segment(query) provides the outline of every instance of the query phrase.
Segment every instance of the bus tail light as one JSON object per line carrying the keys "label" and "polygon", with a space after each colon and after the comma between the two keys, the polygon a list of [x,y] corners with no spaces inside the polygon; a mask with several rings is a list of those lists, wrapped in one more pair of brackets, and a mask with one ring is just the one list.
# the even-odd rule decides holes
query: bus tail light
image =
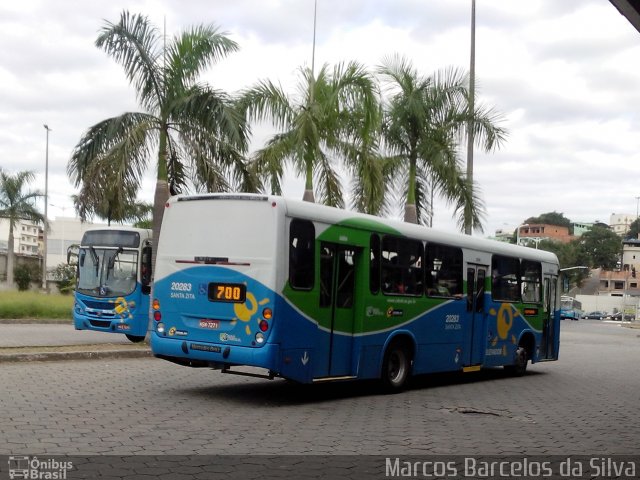
{"label": "bus tail light", "polygon": [[152,306],[153,310],[159,310],[160,308],[160,303],[158,299],[154,299],[152,303]]}
{"label": "bus tail light", "polygon": [[160,311],[159,310],[155,310],[153,314],[154,319],[156,322],[160,322],[162,318],[162,315]]}
{"label": "bus tail light", "polygon": [[265,308],[262,313],[263,318],[267,320],[270,320],[272,317],[272,310],[269,308]]}
{"label": "bus tail light", "polygon": [[262,332],[266,332],[268,330],[269,326],[267,321],[266,320],[262,320],[259,324],[259,327]]}

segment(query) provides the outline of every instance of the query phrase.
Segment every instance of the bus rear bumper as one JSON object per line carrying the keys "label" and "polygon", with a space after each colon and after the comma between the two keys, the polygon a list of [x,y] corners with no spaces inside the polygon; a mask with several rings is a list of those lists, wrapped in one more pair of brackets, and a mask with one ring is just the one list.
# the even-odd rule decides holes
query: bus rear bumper
{"label": "bus rear bumper", "polygon": [[250,347],[227,344],[193,341],[177,338],[169,338],[158,335],[154,330],[151,334],[151,349],[154,356],[166,360],[186,366],[199,367],[222,368],[232,366],[249,366],[263,368],[275,373],[279,372],[279,360],[280,352],[279,345],[267,343],[260,347]]}

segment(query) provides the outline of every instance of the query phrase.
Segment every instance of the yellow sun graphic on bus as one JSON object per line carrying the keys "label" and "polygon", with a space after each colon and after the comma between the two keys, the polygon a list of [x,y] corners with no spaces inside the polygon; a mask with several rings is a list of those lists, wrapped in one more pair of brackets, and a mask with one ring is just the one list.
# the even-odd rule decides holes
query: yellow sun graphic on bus
{"label": "yellow sun graphic on bus", "polygon": [[[491,345],[495,346],[499,340],[506,340],[512,327],[514,322],[514,318],[517,313],[517,311],[511,303],[503,303],[497,312],[493,307],[489,310],[490,315],[496,317],[496,322],[497,336],[491,339]],[[514,335],[511,335],[511,341],[515,344],[517,340]]]}
{"label": "yellow sun graphic on bus", "polygon": [[128,318],[132,320],[133,316],[130,310],[135,308],[135,301],[128,302],[124,297],[119,297],[114,300],[109,300],[109,303],[115,303],[114,310],[119,317],[123,319]]}
{"label": "yellow sun graphic on bus", "polygon": [[[237,319],[247,323],[245,329],[246,335],[251,335],[250,320],[257,314],[259,309],[258,307],[266,305],[270,300],[267,298],[257,301],[255,297],[251,292],[247,292],[245,303],[239,304],[234,304],[234,311],[237,318],[234,318],[234,323]],[[258,324],[261,320],[260,315],[258,314],[256,319]]]}

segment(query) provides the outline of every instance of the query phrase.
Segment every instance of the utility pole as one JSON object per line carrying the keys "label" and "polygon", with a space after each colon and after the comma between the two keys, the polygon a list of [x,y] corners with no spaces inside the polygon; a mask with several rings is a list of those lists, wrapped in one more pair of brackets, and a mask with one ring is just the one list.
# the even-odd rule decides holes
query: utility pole
{"label": "utility pole", "polygon": [[47,292],[47,239],[48,217],[48,185],[49,141],[49,133],[51,130],[47,124],[43,124],[46,131],[46,142],[45,165],[45,198],[44,215],[43,238],[43,251],[42,274],[42,287],[43,291]]}

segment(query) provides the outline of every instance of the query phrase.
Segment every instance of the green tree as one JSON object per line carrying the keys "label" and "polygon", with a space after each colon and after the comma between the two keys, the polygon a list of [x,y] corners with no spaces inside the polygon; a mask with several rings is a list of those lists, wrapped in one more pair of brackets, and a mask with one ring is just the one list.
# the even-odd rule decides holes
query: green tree
{"label": "green tree", "polygon": [[9,226],[8,247],[7,254],[7,281],[9,286],[12,286],[14,282],[14,245],[15,241],[14,236],[14,231],[19,220],[26,220],[42,224],[44,228],[48,228],[44,215],[39,212],[35,205],[36,200],[42,196],[38,191],[25,191],[27,185],[35,179],[34,173],[30,171],[22,171],[12,175],[7,172],[0,169],[0,218],[4,218],[8,220]]}
{"label": "green tree", "polygon": [[635,219],[630,225],[630,226],[629,230],[625,236],[626,239],[636,239],[640,238],[639,236],[640,232],[640,223],[639,219]]}
{"label": "green tree", "polygon": [[[124,11],[118,23],[106,22],[95,43],[124,68],[127,78],[135,89],[142,112],[129,112],[100,122],[88,129],[74,149],[67,170],[75,186],[92,184],[95,172],[103,183],[97,187],[111,193],[114,186],[125,187],[127,198],[134,198],[146,169],[155,168],[157,172],[153,220],[153,241],[156,248],[165,203],[171,192],[186,188],[190,180],[197,190],[223,191],[235,188],[248,191],[255,191],[256,185],[244,162],[243,154],[247,148],[247,125],[229,95],[197,81],[203,70],[238,49],[238,45],[212,25],[194,26],[165,43],[162,33],[145,17]],[[158,152],[153,164],[153,152]]]}
{"label": "green tree", "polygon": [[606,270],[613,270],[620,259],[622,244],[621,239],[613,232],[607,228],[595,226],[592,229],[584,233],[577,241],[581,252],[589,262],[588,266],[592,268],[602,268]]}
{"label": "green tree", "polygon": [[379,113],[379,108],[373,78],[362,66],[354,62],[337,65],[331,72],[327,65],[322,66],[316,77],[310,69],[301,68],[297,95],[291,97],[279,86],[265,79],[243,93],[242,104],[249,120],[271,121],[280,132],[269,139],[265,147],[256,152],[253,161],[254,168],[266,181],[273,194],[281,194],[281,182],[285,164],[292,165],[296,173],[305,178],[304,200],[314,202],[317,194],[320,203],[338,207],[344,206],[340,177],[333,158],[355,158],[362,149],[371,147],[371,136],[358,144],[363,132],[373,133]]}
{"label": "green tree", "polygon": [[[404,191],[405,221],[416,223],[425,223],[427,219],[428,191],[432,190],[454,204],[459,226],[463,229],[465,218],[471,219],[472,228],[482,230],[481,221],[483,207],[477,189],[467,181],[458,152],[458,145],[469,124],[468,92],[466,76],[454,69],[439,72],[427,77],[421,76],[407,59],[396,56],[384,60],[378,71],[391,96],[386,105],[383,128],[386,145],[395,159],[395,175]],[[499,146],[507,132],[496,124],[500,117],[496,113],[478,106],[471,117],[476,144],[488,151]]]}
{"label": "green tree", "polygon": [[[560,268],[569,268],[579,266],[589,266],[591,262],[587,256],[586,252],[581,248],[580,240],[574,240],[568,243],[564,243],[551,240],[541,240],[538,245],[538,249],[552,252],[558,257]],[[588,270],[584,269],[575,269],[565,273],[570,278],[570,283],[580,286],[584,280],[588,277]]]}
{"label": "green tree", "polygon": [[565,217],[563,213],[559,213],[554,211],[554,212],[543,213],[537,217],[531,217],[526,219],[524,223],[529,224],[544,224],[560,226],[564,226],[568,228],[571,235],[573,233],[572,224],[571,220]]}

